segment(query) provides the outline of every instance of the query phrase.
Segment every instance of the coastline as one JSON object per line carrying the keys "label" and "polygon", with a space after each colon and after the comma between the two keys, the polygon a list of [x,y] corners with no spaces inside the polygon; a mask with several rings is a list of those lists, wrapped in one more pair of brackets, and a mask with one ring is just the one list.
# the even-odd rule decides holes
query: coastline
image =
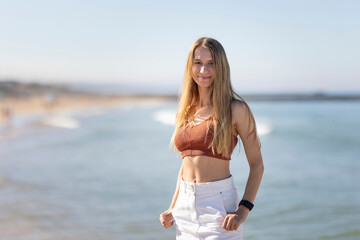
{"label": "coastline", "polygon": [[[0,118],[0,127],[3,126],[9,125],[17,118],[36,115],[44,115],[60,116],[67,112],[81,111],[85,112],[92,109],[106,110],[132,104],[149,104],[167,101],[171,100],[167,97],[155,96],[106,96],[87,94],[79,94],[77,95],[65,95],[57,98],[51,102],[47,101],[41,96],[35,96],[28,98],[10,98],[0,99],[0,107],[2,111]],[[4,112],[8,111],[8,113]]]}

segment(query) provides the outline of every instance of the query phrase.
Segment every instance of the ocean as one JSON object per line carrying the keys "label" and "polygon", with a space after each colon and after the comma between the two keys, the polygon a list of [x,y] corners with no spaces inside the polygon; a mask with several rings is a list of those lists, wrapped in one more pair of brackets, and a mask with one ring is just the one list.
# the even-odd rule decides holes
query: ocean
{"label": "ocean", "polygon": [[[127,105],[111,110],[91,109],[86,112],[73,112],[66,115],[67,124],[54,127],[39,124],[47,116],[35,116],[18,119],[11,128],[0,128],[0,149],[0,240],[65,240],[119,239],[124,240],[147,239],[159,240],[175,239],[175,228],[164,230],[158,219],[160,213],[168,208],[174,192],[178,170],[181,164],[181,157],[168,145],[174,129],[173,123],[177,104],[172,102]],[[246,240],[285,240],[322,239],[351,240],[360,239],[360,101],[310,101],[302,102],[290,101],[286,102],[248,102],[255,116],[262,146],[262,153],[265,169],[263,179],[255,201],[255,205],[244,225],[244,236]],[[231,171],[241,198],[243,193],[249,169],[243,147],[239,144],[232,155]]]}

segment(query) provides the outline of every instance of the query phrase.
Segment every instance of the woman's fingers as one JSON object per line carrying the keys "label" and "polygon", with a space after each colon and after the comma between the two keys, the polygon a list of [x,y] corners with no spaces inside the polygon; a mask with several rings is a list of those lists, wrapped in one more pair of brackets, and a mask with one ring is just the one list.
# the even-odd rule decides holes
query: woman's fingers
{"label": "woman's fingers", "polygon": [[160,215],[159,219],[164,228],[166,228],[166,229],[172,226],[173,224],[173,217],[171,212],[165,211],[167,212],[165,212],[161,214]]}
{"label": "woman's fingers", "polygon": [[165,229],[166,229],[170,228],[173,224],[173,221],[170,222],[165,225],[164,224]]}
{"label": "woman's fingers", "polygon": [[225,230],[230,231],[237,230],[241,223],[240,219],[234,214],[228,214],[225,218],[222,226]]}
{"label": "woman's fingers", "polygon": [[228,216],[226,216],[223,222],[222,227],[223,229],[227,230],[227,227],[229,219]]}

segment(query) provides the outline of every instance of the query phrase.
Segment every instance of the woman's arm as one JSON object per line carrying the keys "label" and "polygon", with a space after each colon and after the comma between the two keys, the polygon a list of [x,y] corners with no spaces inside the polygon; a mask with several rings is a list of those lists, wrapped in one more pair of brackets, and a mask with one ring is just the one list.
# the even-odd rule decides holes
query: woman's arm
{"label": "woman's arm", "polygon": [[169,211],[170,211],[174,208],[179,192],[180,186],[180,182],[182,177],[182,173],[183,169],[181,165],[178,175],[177,182],[175,191],[173,197],[172,201],[168,210]]}
{"label": "woman's arm", "polygon": [[179,171],[175,192],[173,196],[172,201],[168,210],[167,210],[161,214],[160,215],[159,219],[164,228],[168,229],[169,228],[173,225],[173,219],[172,212],[171,212],[175,205],[178,197],[180,186],[180,181],[182,177],[182,165]]}
{"label": "woman's arm", "polygon": [[[243,197],[242,199],[247,200],[253,203],[255,199],[258,189],[260,185],[264,169],[262,157],[260,149],[260,143],[256,132],[251,133],[254,127],[255,121],[252,117],[248,108],[244,103],[238,101],[234,101],[232,105],[232,117],[234,126],[242,141],[250,169],[248,178]],[[249,211],[247,208],[242,205],[240,205],[234,214],[230,214],[225,218],[223,226],[226,230],[236,230],[240,224],[244,222],[248,215]]]}
{"label": "woman's arm", "polygon": [[254,202],[262,177],[264,169],[262,157],[260,149],[260,142],[257,136],[257,132],[252,132],[255,124],[255,120],[251,116],[247,106],[243,102],[235,101],[232,106],[233,118],[235,125],[237,131],[242,141],[250,169],[249,175],[244,194],[243,199]]}

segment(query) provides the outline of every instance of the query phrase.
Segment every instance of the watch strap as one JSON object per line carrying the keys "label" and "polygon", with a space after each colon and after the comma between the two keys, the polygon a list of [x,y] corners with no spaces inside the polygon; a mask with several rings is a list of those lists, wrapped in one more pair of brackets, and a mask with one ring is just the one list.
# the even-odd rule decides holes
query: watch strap
{"label": "watch strap", "polygon": [[249,209],[250,212],[254,206],[254,204],[249,201],[243,199],[243,200],[240,201],[239,206],[242,205]]}

